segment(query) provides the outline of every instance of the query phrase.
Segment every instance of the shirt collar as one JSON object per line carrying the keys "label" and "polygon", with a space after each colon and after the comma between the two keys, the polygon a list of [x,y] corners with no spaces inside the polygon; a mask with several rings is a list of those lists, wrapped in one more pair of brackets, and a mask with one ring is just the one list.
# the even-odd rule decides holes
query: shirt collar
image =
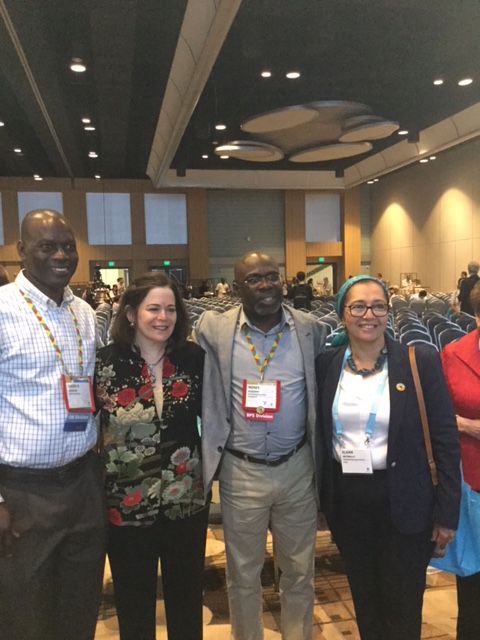
{"label": "shirt collar", "polygon": [[[15,279],[15,283],[19,289],[29,296],[36,306],[58,308],[58,305],[50,298],[43,293],[28,279],[24,276],[24,271],[22,270]],[[73,302],[74,296],[70,288],[68,286],[64,288],[63,300],[60,306],[67,306]]]}
{"label": "shirt collar", "polygon": [[[264,335],[267,335],[271,333],[275,333],[286,328],[290,328],[291,323],[293,322],[292,317],[290,312],[286,306],[282,304],[281,307],[282,313],[281,318],[279,323],[271,329]],[[241,309],[238,322],[238,327],[243,329],[244,327],[248,327],[248,328],[258,332],[265,333],[253,325],[246,315],[242,305]]]}

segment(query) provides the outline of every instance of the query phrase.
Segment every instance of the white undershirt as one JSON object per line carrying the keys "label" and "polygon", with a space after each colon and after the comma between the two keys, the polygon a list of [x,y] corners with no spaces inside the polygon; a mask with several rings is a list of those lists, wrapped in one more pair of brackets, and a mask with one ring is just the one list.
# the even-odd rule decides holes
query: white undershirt
{"label": "white undershirt", "polygon": [[[341,378],[338,407],[338,414],[343,433],[342,445],[333,429],[333,448],[336,460],[340,462],[341,458],[340,454],[342,448],[353,449],[365,449],[366,425],[379,383],[379,374],[363,377],[346,370]],[[390,402],[388,377],[379,405],[373,432],[370,441],[373,469],[385,469],[387,464],[388,433],[390,413]]]}

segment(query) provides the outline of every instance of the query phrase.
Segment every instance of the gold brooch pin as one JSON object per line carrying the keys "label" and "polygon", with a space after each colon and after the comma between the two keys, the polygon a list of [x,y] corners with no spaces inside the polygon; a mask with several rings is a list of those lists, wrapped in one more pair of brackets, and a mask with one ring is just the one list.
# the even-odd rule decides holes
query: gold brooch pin
{"label": "gold brooch pin", "polygon": [[405,386],[403,383],[397,383],[396,388],[399,391],[404,391],[406,387]]}

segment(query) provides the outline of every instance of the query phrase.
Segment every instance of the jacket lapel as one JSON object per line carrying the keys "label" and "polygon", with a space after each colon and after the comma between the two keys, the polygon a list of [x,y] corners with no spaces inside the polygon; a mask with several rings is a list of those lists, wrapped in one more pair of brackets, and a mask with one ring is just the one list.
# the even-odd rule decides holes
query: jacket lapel
{"label": "jacket lapel", "polygon": [[390,403],[389,442],[389,447],[391,447],[399,433],[401,425],[403,421],[407,398],[411,393],[415,394],[408,357],[403,348],[392,340],[387,340]]}
{"label": "jacket lapel", "polygon": [[219,327],[219,334],[217,338],[219,342],[218,347],[218,354],[219,364],[223,382],[224,392],[228,409],[231,410],[231,392],[232,370],[233,351],[234,339],[241,307],[237,307],[224,313],[221,317],[221,324]]}
{"label": "jacket lapel", "polygon": [[[338,350],[328,364],[323,376],[323,393],[321,393],[322,401],[322,405],[321,409],[323,418],[324,433],[324,437],[329,457],[333,457],[333,427],[332,408],[338,384],[340,377],[344,354],[346,347]],[[329,355],[328,353],[320,357],[325,358]]]}

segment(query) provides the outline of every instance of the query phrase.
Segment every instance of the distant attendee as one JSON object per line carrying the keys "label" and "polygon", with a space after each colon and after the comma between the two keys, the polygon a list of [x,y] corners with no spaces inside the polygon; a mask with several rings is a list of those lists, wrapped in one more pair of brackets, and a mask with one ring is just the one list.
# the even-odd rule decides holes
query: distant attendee
{"label": "distant attendee", "polygon": [[425,301],[430,297],[426,290],[422,289],[418,293],[414,293],[410,295],[410,300],[421,300]]}
{"label": "distant attendee", "polygon": [[324,277],[323,280],[321,287],[321,295],[331,295],[332,293],[332,286],[330,282],[328,277]]}
{"label": "distant attendee", "polygon": [[405,300],[404,296],[400,293],[399,288],[398,286],[394,285],[394,286],[389,288],[389,292],[391,292],[390,299],[391,304],[395,299],[400,299]]}
{"label": "distant attendee", "polygon": [[117,277],[117,291],[118,295],[122,295],[124,293],[125,289],[124,279],[123,277],[119,277],[118,279]]}
{"label": "distant attendee", "polygon": [[459,280],[458,278],[457,287],[459,290],[460,286],[460,285],[463,280],[467,278],[467,273],[466,271],[462,271]]}
{"label": "distant attendee", "polygon": [[461,281],[459,289],[458,300],[460,304],[460,308],[462,312],[467,313],[473,316],[474,314],[474,310],[470,301],[470,294],[474,286],[480,279],[478,272],[480,268],[480,264],[476,261],[471,261],[467,266],[469,276]]}
{"label": "distant attendee", "polygon": [[217,285],[215,289],[217,299],[222,299],[226,298],[229,294],[230,292],[230,288],[228,284],[225,279],[226,278],[221,278],[220,282]]}
{"label": "distant attendee", "polygon": [[377,275],[377,279],[378,279],[384,284],[387,289],[388,287],[388,281],[384,279],[383,278],[382,273],[378,272]]}
{"label": "distant attendee", "polygon": [[206,280],[205,279],[199,287],[199,290],[198,290],[200,297],[204,297],[207,295],[212,295],[210,283]]}
{"label": "distant attendee", "polygon": [[10,281],[8,274],[6,270],[3,266],[0,265],[0,286],[3,286],[9,283]]}
{"label": "distant attendee", "polygon": [[402,281],[402,287],[404,295],[407,295],[415,292],[415,284],[411,277],[411,274],[406,274],[405,278]]}
{"label": "distant attendee", "polygon": [[308,285],[305,279],[306,277],[305,272],[299,271],[296,276],[298,283],[292,290],[291,296],[295,309],[301,309],[301,308],[309,310],[311,309],[311,302],[313,298],[313,292],[312,288]]}

